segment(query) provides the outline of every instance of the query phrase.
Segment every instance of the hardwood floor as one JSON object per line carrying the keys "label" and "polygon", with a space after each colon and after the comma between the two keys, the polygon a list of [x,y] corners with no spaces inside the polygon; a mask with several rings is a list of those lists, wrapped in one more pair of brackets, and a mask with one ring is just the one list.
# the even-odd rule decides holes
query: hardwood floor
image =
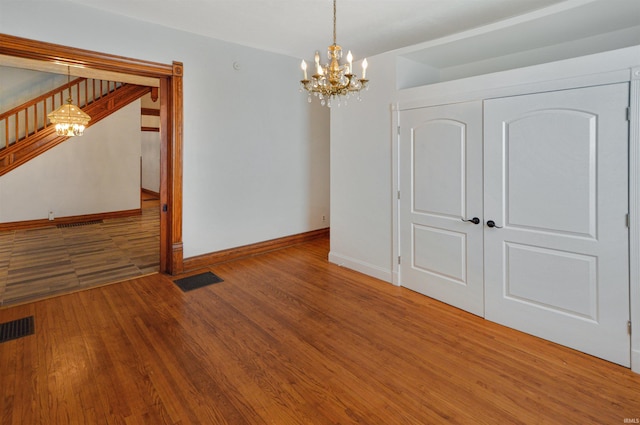
{"label": "hardwood floor", "polygon": [[50,227],[0,232],[0,306],[30,301],[118,281],[158,271],[159,267],[159,201],[143,192],[141,201],[142,215],[133,217],[106,219],[99,223],[70,227]]}
{"label": "hardwood floor", "polygon": [[328,263],[328,239],[322,239],[289,248],[222,264],[209,269],[225,281],[184,293],[166,275],[156,274],[36,302],[0,309],[0,323],[33,314],[36,334],[0,344],[0,424],[384,424],[617,424],[640,417],[640,376],[627,369],[484,320],[418,294]]}

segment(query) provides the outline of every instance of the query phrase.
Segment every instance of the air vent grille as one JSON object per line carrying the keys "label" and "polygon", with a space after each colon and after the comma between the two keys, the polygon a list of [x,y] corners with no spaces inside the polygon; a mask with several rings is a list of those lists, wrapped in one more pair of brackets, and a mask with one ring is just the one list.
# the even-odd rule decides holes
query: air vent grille
{"label": "air vent grille", "polygon": [[0,324],[0,343],[1,343],[33,334],[34,332],[34,317],[32,316],[27,317]]}
{"label": "air vent grille", "polygon": [[103,223],[103,220],[92,220],[94,221],[89,221],[74,223],[67,223],[59,224],[58,223],[57,228],[65,228],[82,226],[95,224],[99,224]]}

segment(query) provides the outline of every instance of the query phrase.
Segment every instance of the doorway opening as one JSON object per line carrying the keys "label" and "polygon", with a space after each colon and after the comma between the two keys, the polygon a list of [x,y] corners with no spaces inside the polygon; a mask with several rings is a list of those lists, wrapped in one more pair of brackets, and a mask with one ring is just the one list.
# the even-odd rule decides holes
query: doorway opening
{"label": "doorway opening", "polygon": [[0,54],[3,60],[19,67],[51,71],[57,68],[70,66],[87,75],[96,76],[109,76],[136,84],[158,86],[160,94],[160,208],[160,264],[159,269],[160,273],[179,274],[183,268],[182,221],[182,162],[183,94],[182,87],[183,65],[179,62],[164,64],[91,51],[17,37],[0,33]]}

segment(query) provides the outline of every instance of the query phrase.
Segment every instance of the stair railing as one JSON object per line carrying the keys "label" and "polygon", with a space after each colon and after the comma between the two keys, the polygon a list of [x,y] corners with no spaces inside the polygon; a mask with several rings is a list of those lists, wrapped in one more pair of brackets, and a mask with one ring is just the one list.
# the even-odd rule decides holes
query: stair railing
{"label": "stair railing", "polygon": [[70,94],[72,94],[73,103],[82,108],[118,89],[123,86],[123,83],[105,80],[78,78],[53,90],[28,101],[0,115],[0,151],[9,147],[51,126],[46,115],[66,102]]}

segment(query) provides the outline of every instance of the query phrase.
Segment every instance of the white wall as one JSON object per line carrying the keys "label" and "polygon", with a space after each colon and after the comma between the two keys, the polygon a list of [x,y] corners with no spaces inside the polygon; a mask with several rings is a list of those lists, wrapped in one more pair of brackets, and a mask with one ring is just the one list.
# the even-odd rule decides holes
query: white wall
{"label": "white wall", "polygon": [[[593,84],[599,74],[631,67],[635,63],[640,64],[639,47],[635,47],[558,62],[554,66],[540,65],[402,90],[396,90],[396,52],[389,52],[369,58],[370,89],[366,93],[361,104],[351,104],[346,108],[333,108],[331,112],[331,195],[332,223],[330,260],[391,282],[395,263],[392,233],[393,226],[392,213],[396,200],[392,182],[394,177],[392,159],[396,132],[392,126],[392,106],[399,103],[408,108],[458,102],[512,94],[514,88],[526,81],[528,90],[547,90],[560,89],[572,78],[583,74],[584,84]],[[621,78],[625,78],[625,72],[621,72]]]}
{"label": "white wall", "polygon": [[[184,63],[184,149],[183,228],[184,256],[188,257],[326,227],[321,215],[329,216],[328,110],[306,103],[306,97],[298,92],[299,59],[265,52],[133,20],[63,1],[36,2],[3,0],[0,6],[0,30],[8,34],[129,57],[167,63],[177,60]],[[73,32],[63,23],[73,22]],[[239,71],[233,68],[234,61],[240,65]]]}
{"label": "white wall", "polygon": [[105,119],[86,129],[84,136],[71,138],[21,166],[0,177],[0,222],[9,222],[47,218],[50,211],[59,217],[135,209],[140,208],[140,102],[136,101]]}
{"label": "white wall", "polygon": [[[564,80],[579,75],[586,76],[584,81],[596,80],[598,74],[633,66],[635,60],[640,64],[637,47],[631,47],[619,52],[605,53],[561,61],[551,68],[545,64],[499,72],[402,90],[395,87],[404,87],[414,76],[407,74],[407,59],[398,56],[412,50],[408,47],[368,58],[370,86],[361,104],[351,104],[345,108],[333,108],[331,112],[331,212],[332,219],[330,260],[392,283],[397,267],[397,255],[394,251],[393,212],[396,201],[393,164],[395,133],[392,106],[400,103],[408,107],[428,106],[504,95],[524,81],[529,83],[528,89],[550,90],[563,88]],[[413,71],[434,74],[434,70],[424,66],[416,66]]]}
{"label": "white wall", "polygon": [[141,134],[141,159],[142,157],[141,184],[142,188],[156,193],[160,193],[160,153],[161,141],[159,132],[143,131]]}
{"label": "white wall", "polygon": [[67,82],[67,76],[17,68],[0,66],[0,112],[4,112],[42,94],[52,90]]}
{"label": "white wall", "polygon": [[[161,142],[160,133],[151,131],[142,131],[142,156],[141,161],[142,165],[141,176],[141,188],[158,193],[160,192],[160,170]],[[159,115],[141,115],[141,126],[144,127],[160,128],[160,119]],[[154,102],[151,97],[150,92],[141,98],[141,108],[152,109],[159,111],[159,98]]]}
{"label": "white wall", "polygon": [[[392,258],[391,249],[392,242],[391,167],[392,150],[391,112],[390,105],[395,93],[395,63],[391,55],[385,54],[368,58],[369,68],[366,76],[370,79],[370,88],[363,94],[361,102],[350,102],[347,107],[331,108],[331,245],[329,257],[331,261],[366,273],[384,280],[391,281]],[[355,69],[359,69],[360,65],[353,64]]]}

